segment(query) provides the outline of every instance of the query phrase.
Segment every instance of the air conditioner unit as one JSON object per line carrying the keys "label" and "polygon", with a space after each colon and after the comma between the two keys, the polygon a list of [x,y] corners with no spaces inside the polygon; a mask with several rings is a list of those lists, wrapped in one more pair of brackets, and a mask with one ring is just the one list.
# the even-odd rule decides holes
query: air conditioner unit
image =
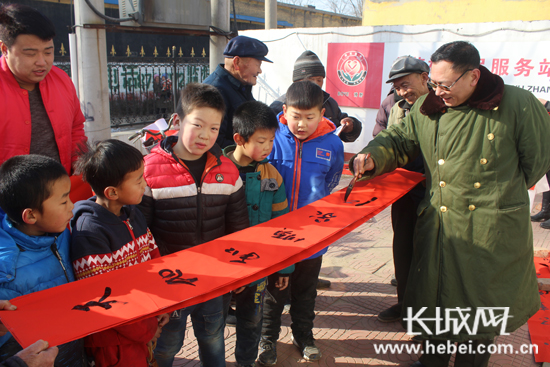
{"label": "air conditioner unit", "polygon": [[143,22],[143,0],[119,0],[119,18],[134,18],[136,21],[125,22],[121,23],[124,25],[133,26],[140,26]]}
{"label": "air conditioner unit", "polygon": [[[123,22],[122,25],[133,26],[168,27],[170,28],[191,29],[208,30],[211,23],[211,4],[210,0],[119,0],[119,10],[121,18],[132,17],[138,21]],[[138,16],[134,15],[138,11]]]}

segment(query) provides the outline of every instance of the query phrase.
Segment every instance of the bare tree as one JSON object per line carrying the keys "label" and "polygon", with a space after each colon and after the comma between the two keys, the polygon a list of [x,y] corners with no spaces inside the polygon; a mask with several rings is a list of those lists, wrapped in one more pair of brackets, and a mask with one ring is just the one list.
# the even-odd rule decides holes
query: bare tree
{"label": "bare tree", "polygon": [[280,0],[279,2],[290,4],[298,6],[306,6],[306,0]]}
{"label": "bare tree", "polygon": [[355,17],[362,18],[364,9],[365,1],[366,0],[346,0],[348,1],[350,5],[349,6],[351,9],[350,15],[357,16]]}
{"label": "bare tree", "polygon": [[346,1],[338,0],[325,0],[326,5],[328,6],[331,11],[335,13],[342,14],[346,13],[347,4],[347,0]]}
{"label": "bare tree", "polygon": [[336,13],[349,15],[357,17],[362,18],[363,9],[364,5],[364,0],[325,0],[326,5],[330,8],[331,11]]}

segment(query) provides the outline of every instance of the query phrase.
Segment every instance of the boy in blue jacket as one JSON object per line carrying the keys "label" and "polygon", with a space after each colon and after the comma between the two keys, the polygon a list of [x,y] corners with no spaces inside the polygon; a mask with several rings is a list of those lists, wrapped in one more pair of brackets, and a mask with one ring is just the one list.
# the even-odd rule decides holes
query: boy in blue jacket
{"label": "boy in blue jacket", "polygon": [[[249,220],[251,226],[268,221],[289,212],[284,183],[282,177],[276,169],[268,162],[267,157],[271,152],[276,131],[279,127],[276,117],[269,107],[261,102],[249,101],[238,107],[233,118],[233,128],[235,145],[226,147],[223,151],[224,156],[228,157],[237,166],[244,186]],[[262,278],[250,284],[235,291],[236,307],[236,342],[235,355],[238,366],[249,367],[254,366],[258,353],[258,345],[260,340],[263,315],[263,307],[266,284],[266,278]],[[282,291],[288,286],[289,274],[295,269],[293,265],[275,274],[275,287]]]}
{"label": "boy in blue jacket", "polygon": [[[324,117],[323,92],[319,86],[309,81],[300,81],[292,84],[287,91],[283,111],[277,116],[279,120],[279,129],[276,133],[272,152],[268,158],[281,174],[286,188],[287,197],[290,201],[290,210],[298,209],[330,194],[339,182],[344,163],[343,144],[339,137],[334,134],[335,126],[331,121]],[[263,365],[273,365],[277,362],[276,343],[280,332],[281,318],[285,302],[289,297],[291,303],[290,310],[293,341],[300,351],[304,359],[311,361],[320,360],[321,352],[315,344],[312,330],[313,326],[316,290],[323,254],[327,252],[326,248],[312,256],[295,264],[295,270],[290,277],[290,287],[283,290],[275,288],[269,277],[268,282],[268,292],[271,297],[266,297],[264,305],[264,318],[260,348],[261,352],[258,361]]]}
{"label": "boy in blue jacket", "polygon": [[[39,155],[26,155],[9,158],[0,168],[0,206],[6,214],[0,212],[0,300],[10,300],[16,297],[64,284],[75,280],[69,256],[70,231],[66,228],[73,215],[72,210],[74,206],[69,197],[71,183],[66,171],[60,163],[51,158]],[[84,365],[84,354],[83,343],[81,339],[58,346],[59,352],[55,361],[55,366],[71,367]],[[0,362],[14,355],[22,348],[8,332],[0,338]]]}

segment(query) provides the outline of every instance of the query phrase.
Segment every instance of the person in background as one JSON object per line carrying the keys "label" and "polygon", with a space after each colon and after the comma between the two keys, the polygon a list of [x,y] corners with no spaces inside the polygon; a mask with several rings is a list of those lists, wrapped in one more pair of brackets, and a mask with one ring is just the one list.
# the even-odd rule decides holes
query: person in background
{"label": "person in background", "polygon": [[[420,202],[424,196],[425,187],[422,182],[394,203],[391,208],[392,229],[394,233],[392,246],[395,274],[397,285],[397,303],[378,314],[378,320],[384,322],[393,322],[401,320],[402,314],[402,303],[408,279],[413,253],[413,243],[414,231],[417,219],[416,211]],[[388,128],[401,123],[419,97],[428,93],[429,67],[425,62],[411,56],[404,56],[396,59],[392,65],[387,83],[392,83],[395,94],[403,98],[392,106],[386,125]],[[423,157],[419,155],[414,161],[404,166],[405,169],[416,172],[424,173]],[[379,125],[374,126],[376,132]],[[393,99],[393,95],[388,96]]]}
{"label": "person in background", "polygon": [[[362,131],[362,124],[357,118],[349,116],[341,110],[336,101],[325,91],[323,91],[323,107],[325,111],[323,116],[335,124],[336,127],[343,125],[344,127],[339,136],[343,142],[353,142],[358,138]],[[292,78],[293,82],[308,80],[316,84],[322,89],[326,75],[326,71],[324,66],[318,57],[314,52],[307,50],[300,55],[295,62]],[[286,94],[282,95],[270,105],[276,115],[282,112],[284,103],[286,98]]]}
{"label": "person in background", "polygon": [[262,62],[273,62],[265,57],[268,53],[268,48],[264,43],[256,39],[244,36],[237,36],[229,41],[224,50],[223,54],[225,58],[224,64],[220,64],[203,82],[217,88],[223,97],[225,104],[225,111],[223,121],[221,125],[218,137],[216,142],[222,148],[235,144],[233,137],[232,121],[235,110],[243,103],[247,101],[253,101],[252,88],[257,82],[258,75],[262,72],[261,67]]}
{"label": "person in background", "polygon": [[66,73],[53,65],[55,28],[52,22],[37,10],[21,4],[1,4],[0,9],[0,49],[2,53],[0,60],[0,109],[3,113],[0,119],[0,164],[15,155],[38,154],[48,156],[60,162],[70,175],[74,171],[72,166],[80,145],[84,146],[87,140],[84,131],[84,119],[73,83]]}
{"label": "person in background", "polygon": [[[550,229],[550,190],[542,193],[542,201],[541,208],[540,212],[530,217],[532,222],[543,222],[539,225],[545,229]],[[550,115],[550,101],[545,100],[541,98],[538,98],[548,112]],[[546,179],[550,185],[550,172],[546,172]]]}

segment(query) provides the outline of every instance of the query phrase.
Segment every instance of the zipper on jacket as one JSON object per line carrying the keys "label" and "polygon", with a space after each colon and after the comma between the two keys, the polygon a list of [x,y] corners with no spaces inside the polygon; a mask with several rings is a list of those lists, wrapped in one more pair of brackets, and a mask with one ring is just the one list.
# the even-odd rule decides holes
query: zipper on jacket
{"label": "zipper on jacket", "polygon": [[[197,233],[197,237],[199,244],[202,244],[202,235],[201,237],[202,229],[202,208],[201,204],[202,186],[204,179],[211,170],[221,164],[217,164],[210,167],[205,166],[205,167],[202,177],[200,177],[198,181],[189,170],[189,172],[194,179],[195,179],[195,183],[197,187]],[[220,160],[216,157],[218,162]],[[208,162],[208,157],[207,159],[206,165]]]}
{"label": "zipper on jacket", "polygon": [[194,176],[192,172],[183,164],[181,159],[175,154],[171,150],[171,154],[175,161],[184,167],[194,180],[197,188],[197,222],[196,231],[197,237],[199,244],[203,242],[201,241],[202,237],[201,235],[202,223],[201,197],[201,190],[203,179],[212,169],[221,165],[220,158],[213,155],[216,158],[217,162],[216,164],[209,168],[208,166],[208,155],[205,167],[202,177],[198,181]]}
{"label": "zipper on jacket", "polygon": [[130,222],[130,221],[129,217],[126,221],[123,221],[127,227],[131,235],[132,239],[135,244],[137,244],[134,232],[133,231],[133,227]]}
{"label": "zipper on jacket", "polygon": [[301,177],[301,167],[302,157],[303,143],[295,138],[297,145],[298,154],[297,155],[297,159],[295,162],[294,181],[294,185],[291,210],[295,210],[298,209],[298,203],[299,189]]}
{"label": "zipper on jacket", "polygon": [[51,250],[58,260],[60,264],[63,269],[67,282],[70,282],[67,271],[60,255],[58,251],[56,243],[57,239],[57,235],[54,239],[54,241],[51,246]]}

